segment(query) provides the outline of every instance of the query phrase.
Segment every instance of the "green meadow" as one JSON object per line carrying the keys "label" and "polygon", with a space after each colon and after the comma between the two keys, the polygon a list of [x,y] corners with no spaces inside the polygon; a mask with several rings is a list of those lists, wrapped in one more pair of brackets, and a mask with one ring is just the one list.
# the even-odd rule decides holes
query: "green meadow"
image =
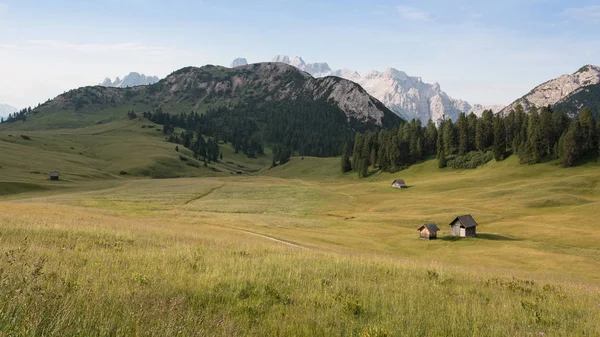
{"label": "green meadow", "polygon": [[[368,179],[339,173],[339,158],[294,158],[284,165],[270,169],[270,155],[252,160],[221,144],[224,160],[204,166],[187,150],[165,141],[161,130],[144,120],[116,120],[87,127],[45,131],[11,125],[0,128],[0,336],[103,336],[108,335],[227,336],[600,336],[600,164],[592,163],[566,169],[553,162],[526,166],[513,157],[472,170],[439,169],[433,159],[392,175],[374,172]],[[460,240],[450,237],[449,223],[459,214],[471,214],[478,223],[478,237]],[[425,222],[435,222],[442,230],[437,241],[419,240],[417,228]],[[391,189],[392,180],[402,177],[410,187],[405,190]],[[56,170],[61,173],[61,181],[49,181],[47,173]]]}

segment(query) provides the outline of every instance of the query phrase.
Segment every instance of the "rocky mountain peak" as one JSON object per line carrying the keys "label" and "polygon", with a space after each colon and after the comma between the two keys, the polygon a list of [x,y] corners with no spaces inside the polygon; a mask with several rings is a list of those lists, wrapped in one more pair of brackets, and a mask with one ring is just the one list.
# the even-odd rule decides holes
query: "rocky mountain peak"
{"label": "rocky mountain peak", "polygon": [[363,75],[355,71],[347,69],[337,70],[332,70],[327,63],[306,63],[301,57],[297,56],[292,59],[284,55],[276,55],[272,61],[291,65],[316,77],[337,76],[357,83],[370,94],[399,116],[407,120],[415,118],[426,124],[429,118],[437,122],[448,118],[456,120],[461,112],[469,113],[473,112],[481,114],[482,110],[474,110],[468,102],[451,98],[442,90],[439,83],[430,84],[424,83],[420,77],[411,77],[406,72],[392,68],[387,68],[382,72],[374,70],[368,72]]}
{"label": "rocky mountain peak", "polygon": [[592,65],[585,65],[574,73],[562,75],[554,79],[548,81],[536,87],[524,96],[518,99],[502,110],[503,114],[515,109],[520,104],[527,112],[533,104],[538,107],[553,105],[557,103],[577,90],[583,87],[600,83],[600,67]]}
{"label": "rocky mountain peak", "polygon": [[282,55],[276,55],[272,60],[272,62],[277,62],[281,63],[290,64],[290,58],[288,56]]}
{"label": "rocky mountain peak", "polygon": [[136,72],[132,72],[121,79],[120,77],[116,77],[114,81],[111,81],[110,78],[106,78],[100,85],[106,87],[119,87],[117,88],[133,87],[143,85],[148,85],[156,83],[160,80],[157,76],[148,76]]}
{"label": "rocky mountain peak", "polygon": [[300,57],[296,56],[287,64],[289,64],[297,68],[301,69],[305,67],[306,65],[305,61]]}
{"label": "rocky mountain peak", "polygon": [[230,66],[231,68],[235,68],[236,67],[248,65],[248,62],[246,58],[237,58],[235,59],[234,59]]}

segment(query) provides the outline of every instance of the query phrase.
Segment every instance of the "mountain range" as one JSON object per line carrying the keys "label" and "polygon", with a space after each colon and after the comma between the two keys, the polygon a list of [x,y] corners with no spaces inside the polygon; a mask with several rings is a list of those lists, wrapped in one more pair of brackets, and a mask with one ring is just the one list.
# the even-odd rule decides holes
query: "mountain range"
{"label": "mountain range", "polygon": [[[514,109],[519,105],[523,106],[524,110],[528,111],[530,107],[534,105],[538,107],[560,105],[564,108],[568,108],[568,113],[573,114],[578,113],[583,106],[590,104],[589,100],[582,100],[580,92],[586,93],[591,91],[588,87],[600,84],[600,67],[592,65],[587,65],[572,74],[566,74],[554,79],[548,81],[534,88],[528,93],[515,101],[502,110],[501,113],[507,113]],[[571,97],[578,94],[580,99],[574,98],[579,103],[571,102]],[[597,108],[592,104],[591,108]]]}
{"label": "mountain range", "polygon": [[5,117],[12,113],[17,112],[18,110],[18,109],[10,105],[0,103],[0,117]]}
{"label": "mountain range", "polygon": [[102,86],[86,87],[72,90],[42,105],[34,112],[51,112],[72,109],[76,111],[91,110],[103,110],[109,107],[136,107],[136,111],[140,106],[159,107],[170,113],[187,113],[192,110],[197,111],[202,107],[221,106],[231,106],[239,103],[274,102],[311,102],[323,106],[333,107],[344,114],[344,119],[349,122],[353,121],[383,125],[389,122],[393,124],[399,122],[400,118],[379,101],[368,94],[362,87],[351,81],[336,77],[316,78],[292,66],[281,63],[259,63],[231,68],[208,65],[200,68],[188,67],[174,72],[159,82],[146,86],[129,87],[125,89]]}
{"label": "mountain range", "polygon": [[147,76],[136,72],[132,72],[121,79],[120,77],[116,77],[114,81],[107,77],[100,85],[107,87],[115,87],[120,88],[133,87],[137,86],[154,84],[160,80],[157,76]]}
{"label": "mountain range", "polygon": [[[423,82],[420,77],[409,76],[404,72],[393,68],[389,68],[382,72],[372,71],[362,75],[355,71],[346,69],[338,70],[332,70],[328,63],[306,63],[303,58],[298,56],[291,58],[285,55],[277,55],[271,61],[291,65],[316,77],[336,76],[350,80],[359,84],[370,94],[379,100],[391,110],[406,120],[419,119],[424,125],[430,118],[437,123],[448,118],[456,120],[461,112],[474,113],[480,116],[484,110],[489,109],[495,112],[499,111],[504,107],[499,105],[489,106],[484,106],[476,104],[472,105],[465,101],[452,98],[443,91],[438,83],[430,84]],[[233,61],[231,66],[237,66],[241,60],[246,63],[246,59],[239,58]]]}

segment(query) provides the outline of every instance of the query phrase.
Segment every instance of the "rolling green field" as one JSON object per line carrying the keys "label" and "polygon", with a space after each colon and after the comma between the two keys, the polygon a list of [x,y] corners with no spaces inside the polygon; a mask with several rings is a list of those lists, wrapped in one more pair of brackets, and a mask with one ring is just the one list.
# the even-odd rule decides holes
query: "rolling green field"
{"label": "rolling green field", "polygon": [[[395,174],[374,174],[365,180],[339,173],[339,159],[297,158],[286,164],[269,170],[270,156],[249,160],[223,144],[224,161],[205,167],[189,166],[191,154],[164,141],[163,133],[147,128],[148,121],[120,120],[85,128],[47,131],[19,131],[0,128],[0,335],[151,335],[246,336],[600,336],[600,223],[596,215],[600,207],[600,165],[592,163],[566,170],[552,163],[522,167],[514,157],[473,170],[439,170],[435,161],[427,161]],[[469,213],[479,222],[477,238],[458,240],[449,237],[449,223],[456,215]],[[420,241],[416,228],[426,222],[436,222],[442,230],[439,241]],[[394,178],[405,178],[410,188],[403,191],[389,188]],[[61,181],[48,181],[47,171],[61,171]],[[231,174],[239,168],[254,173]]]}

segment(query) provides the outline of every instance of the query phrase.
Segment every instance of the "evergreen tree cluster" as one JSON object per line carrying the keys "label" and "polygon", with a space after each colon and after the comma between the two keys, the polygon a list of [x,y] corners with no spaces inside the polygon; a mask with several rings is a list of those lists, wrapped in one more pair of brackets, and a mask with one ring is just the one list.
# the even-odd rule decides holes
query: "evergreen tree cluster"
{"label": "evergreen tree cluster", "polygon": [[270,101],[258,103],[241,103],[231,107],[210,108],[203,115],[196,112],[173,114],[166,113],[160,108],[153,112],[145,112],[143,116],[155,123],[163,125],[164,134],[171,134],[176,127],[211,137],[218,142],[231,143],[236,152],[241,152],[252,158],[264,154],[264,144],[270,144],[290,152],[290,156],[294,153],[304,156],[331,157],[340,155],[345,143],[353,141],[355,131],[379,130],[375,122],[349,121],[346,116],[337,106],[321,102],[305,101]]}
{"label": "evergreen tree cluster", "polygon": [[32,109],[33,108],[29,107],[16,112],[12,113],[8,115],[6,119],[1,119],[0,123],[8,123],[15,122],[20,120],[22,121],[26,121],[28,115],[32,113]]}
{"label": "evergreen tree cluster", "polygon": [[355,139],[352,154],[352,160],[349,164],[344,160],[345,156],[349,156],[348,151],[342,158],[342,172],[346,172],[351,168],[358,172],[359,177],[364,177],[368,175],[369,169],[372,166],[386,172],[394,172],[436,153],[438,131],[434,123],[430,121],[426,127],[422,127],[421,122],[413,119],[410,123],[388,129],[370,131],[363,133],[357,133]]}
{"label": "evergreen tree cluster", "polygon": [[341,172],[356,171],[359,177],[368,176],[370,167],[386,172],[394,172],[434,154],[438,159],[438,167],[473,168],[494,159],[498,161],[504,160],[509,154],[517,154],[522,164],[535,164],[547,159],[559,159],[565,167],[572,166],[582,158],[600,156],[600,124],[595,121],[592,112],[589,108],[585,108],[572,119],[563,112],[555,112],[549,107],[537,108],[533,106],[527,114],[521,105],[505,116],[495,115],[490,111],[485,111],[481,117],[471,114],[462,113],[454,124],[451,119],[443,121],[438,127],[431,121],[424,127],[416,120],[399,127],[356,134],[352,154],[346,149],[342,154]]}

